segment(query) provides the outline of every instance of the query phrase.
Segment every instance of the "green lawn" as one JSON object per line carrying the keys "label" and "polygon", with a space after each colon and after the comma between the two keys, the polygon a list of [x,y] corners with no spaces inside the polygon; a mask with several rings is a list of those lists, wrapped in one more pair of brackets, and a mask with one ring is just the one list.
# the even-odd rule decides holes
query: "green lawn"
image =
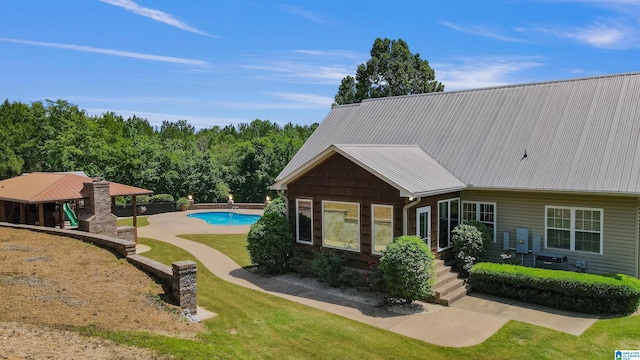
{"label": "green lawn", "polygon": [[189,234],[187,235],[177,235],[179,237],[201,243],[217,250],[221,252],[241,266],[246,267],[251,265],[250,258],[246,247],[247,245],[247,234],[201,234],[195,235]]}
{"label": "green lawn", "polygon": [[[117,220],[117,226],[133,226],[133,218],[122,218]],[[138,216],[137,219],[138,227],[141,227],[149,225],[148,218],[148,216]]]}
{"label": "green lawn", "polygon": [[[447,348],[429,344],[282,299],[225,282],[214,276],[198,262],[198,304],[219,315],[215,318],[205,321],[207,332],[194,341],[136,332],[103,332],[93,329],[83,329],[87,334],[100,335],[118,342],[151,348],[179,359],[242,359],[246,358],[331,359],[447,359],[458,358],[481,359],[593,359],[612,358],[615,349],[640,349],[640,316],[635,316],[600,320],[582,335],[578,337],[523,323],[511,321],[483,344],[465,348]],[[183,250],[162,242],[143,238],[138,241],[153,248],[144,255],[167,264],[179,260],[191,259],[197,262],[195,258]],[[225,240],[230,235],[218,235],[212,243],[238,244],[235,236]]]}

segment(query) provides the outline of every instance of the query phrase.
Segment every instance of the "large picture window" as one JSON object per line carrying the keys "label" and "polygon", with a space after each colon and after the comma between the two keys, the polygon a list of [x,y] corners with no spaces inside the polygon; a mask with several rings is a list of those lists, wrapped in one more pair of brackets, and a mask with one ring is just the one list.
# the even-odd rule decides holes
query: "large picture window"
{"label": "large picture window", "polygon": [[372,212],[372,234],[373,254],[381,254],[382,252],[393,239],[393,206],[387,205],[379,205],[375,204],[371,206]]}
{"label": "large picture window", "polygon": [[546,218],[545,226],[546,238],[546,247],[578,251],[590,252],[603,254],[602,242],[603,236],[602,232],[603,214],[603,209],[559,207],[545,206]]}
{"label": "large picture window", "polygon": [[344,202],[322,201],[323,227],[323,246],[326,247],[352,251],[360,251],[360,203],[354,203]]}
{"label": "large picture window", "polygon": [[450,248],[451,231],[460,223],[460,202],[459,198],[440,201],[438,203],[438,245],[438,250],[441,251]]}
{"label": "large picture window", "polygon": [[313,244],[313,201],[309,199],[296,199],[296,212],[297,216],[296,223],[296,241],[300,243]]}
{"label": "large picture window", "polygon": [[481,222],[491,229],[492,236],[494,243],[496,240],[496,203],[474,202],[462,201],[462,209],[463,221],[469,221],[473,220]]}

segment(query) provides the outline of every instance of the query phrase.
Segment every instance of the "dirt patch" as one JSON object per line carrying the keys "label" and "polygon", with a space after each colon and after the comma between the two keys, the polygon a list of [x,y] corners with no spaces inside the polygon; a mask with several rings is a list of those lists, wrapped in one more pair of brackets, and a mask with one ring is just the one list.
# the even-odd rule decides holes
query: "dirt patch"
{"label": "dirt patch", "polygon": [[105,339],[85,337],[70,331],[52,329],[36,325],[11,322],[0,322],[0,359],[97,359],[103,360],[120,359],[164,359],[153,351],[134,347],[119,345]]}
{"label": "dirt patch", "polygon": [[[72,329],[77,326],[92,326],[100,329],[117,330],[141,330],[176,337],[191,337],[203,329],[203,325],[186,321],[180,314],[180,309],[161,300],[166,297],[163,288],[147,275],[108,251],[73,239],[22,230],[0,228],[0,292],[2,296],[0,303],[0,358],[79,358],[130,358],[114,356],[103,350],[121,347],[101,339],[87,338],[74,333],[55,329]],[[70,351],[74,343],[84,351],[101,350],[93,357],[83,352],[81,357],[74,356],[70,353],[38,353],[39,349]],[[132,358],[158,358],[140,355]],[[19,337],[23,341],[13,341]],[[103,353],[111,356],[101,357]],[[13,353],[6,352],[11,348]]]}

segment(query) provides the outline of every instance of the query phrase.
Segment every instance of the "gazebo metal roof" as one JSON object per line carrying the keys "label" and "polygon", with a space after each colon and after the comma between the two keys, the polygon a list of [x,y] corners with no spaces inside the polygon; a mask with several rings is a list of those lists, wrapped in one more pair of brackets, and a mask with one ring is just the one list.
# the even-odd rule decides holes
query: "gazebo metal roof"
{"label": "gazebo metal roof", "polygon": [[[35,172],[0,181],[0,200],[31,204],[69,201],[83,198],[82,190],[84,183],[94,181],[91,177],[80,175],[76,173],[57,173]],[[153,194],[152,191],[114,182],[110,182],[110,196],[132,196]]]}

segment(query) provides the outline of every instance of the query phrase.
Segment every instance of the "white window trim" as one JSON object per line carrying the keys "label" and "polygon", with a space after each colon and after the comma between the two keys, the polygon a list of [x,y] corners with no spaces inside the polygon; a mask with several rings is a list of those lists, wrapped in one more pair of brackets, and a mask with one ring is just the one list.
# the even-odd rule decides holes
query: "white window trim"
{"label": "white window trim", "polygon": [[[603,255],[603,246],[604,220],[603,222],[604,214],[604,210],[600,208],[568,207],[564,206],[556,206],[546,205],[544,214],[545,232],[545,248],[549,249],[587,254],[598,254]],[[575,250],[575,234],[576,230],[575,225],[576,220],[575,215],[576,210],[591,211],[600,211],[600,253],[595,252]],[[547,216],[549,208],[554,209],[566,209],[570,210],[570,248],[568,249],[549,247],[547,242],[548,238],[548,220]],[[588,232],[597,233],[594,231],[585,231]],[[564,231],[568,229],[560,229]]]}
{"label": "white window trim", "polygon": [[[360,252],[361,244],[361,218],[360,214],[361,208],[361,204],[357,202],[348,202],[327,200],[323,200],[322,203],[322,247],[331,248],[345,251],[356,252]],[[325,203],[331,203],[344,204],[357,205],[358,215],[357,214],[358,222],[358,228],[357,235],[358,249],[350,249],[342,247],[338,247],[325,244],[325,222],[324,213]]]}
{"label": "white window trim", "polygon": [[437,215],[438,219],[438,235],[437,239],[438,251],[439,252],[450,249],[452,247],[451,242],[451,231],[447,232],[448,242],[449,246],[442,248],[440,246],[440,230],[441,232],[440,225],[440,204],[444,202],[448,202],[448,229],[453,230],[451,227],[451,215],[450,217],[451,209],[451,202],[457,200],[458,200],[458,207],[459,205],[458,214],[458,223],[462,222],[461,221],[461,204],[460,197],[452,198],[438,201],[438,211]]}
{"label": "white window trim", "polygon": [[383,252],[376,252],[375,249],[375,215],[374,217],[376,207],[385,207],[391,209],[391,236],[392,234],[391,240],[393,240],[394,220],[394,206],[390,205],[380,204],[371,204],[371,240],[372,244],[371,246],[372,254],[379,255]]}
{"label": "white window trim", "polygon": [[426,239],[426,244],[428,245],[429,249],[431,249],[431,243],[432,241],[431,236],[432,228],[431,230],[432,224],[431,220],[432,220],[431,206],[425,206],[416,209],[416,236],[423,240],[425,239],[420,237],[420,230],[421,226],[420,221],[420,214],[423,213],[427,213],[429,214],[428,219],[428,226],[429,230]]}
{"label": "white window trim", "polygon": [[[312,199],[304,198],[297,198],[296,201],[296,241],[297,243],[306,244],[313,244],[313,223],[314,225],[313,216],[313,201]],[[300,240],[300,233],[299,212],[299,201],[310,202],[311,206],[311,222],[310,241],[306,241]]]}
{"label": "white window trim", "polygon": [[494,210],[493,215],[494,215],[493,230],[493,243],[497,242],[497,202],[471,201],[462,201],[460,210],[462,219],[460,220],[464,221],[464,204],[476,204],[475,220],[481,222],[480,219],[480,205],[492,205]]}

